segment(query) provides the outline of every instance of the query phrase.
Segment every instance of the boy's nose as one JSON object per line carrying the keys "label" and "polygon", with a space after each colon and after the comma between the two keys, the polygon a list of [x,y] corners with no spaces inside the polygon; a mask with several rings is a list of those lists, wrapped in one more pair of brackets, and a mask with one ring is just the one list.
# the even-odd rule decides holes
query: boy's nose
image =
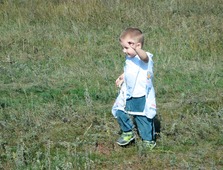
{"label": "boy's nose", "polygon": [[123,49],[123,52],[126,53],[126,49]]}

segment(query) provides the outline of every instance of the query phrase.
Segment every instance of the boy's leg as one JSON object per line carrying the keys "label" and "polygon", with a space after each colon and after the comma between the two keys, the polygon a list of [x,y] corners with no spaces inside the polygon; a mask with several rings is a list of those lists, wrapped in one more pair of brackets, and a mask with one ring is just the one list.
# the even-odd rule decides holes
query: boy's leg
{"label": "boy's leg", "polygon": [[150,119],[145,116],[137,115],[134,116],[135,120],[139,133],[139,134],[142,139],[142,140],[147,141],[154,141],[155,139],[155,130],[154,123],[153,119]]}
{"label": "boy's leg", "polygon": [[123,132],[127,132],[132,131],[133,127],[133,124],[128,114],[121,110],[117,110],[116,114],[118,123],[119,123],[120,127]]}
{"label": "boy's leg", "polygon": [[123,111],[119,110],[117,110],[116,114],[118,122],[122,131],[122,133],[118,140],[117,141],[118,144],[122,146],[124,146],[128,144],[135,139],[135,136],[132,130],[133,128],[133,124],[128,114]]}

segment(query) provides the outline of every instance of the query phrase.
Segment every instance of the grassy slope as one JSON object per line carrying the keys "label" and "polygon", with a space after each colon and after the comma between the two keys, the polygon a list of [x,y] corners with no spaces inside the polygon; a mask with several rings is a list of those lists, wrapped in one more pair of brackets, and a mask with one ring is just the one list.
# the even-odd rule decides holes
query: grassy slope
{"label": "grassy slope", "polygon": [[[0,115],[0,168],[7,169],[147,169],[221,169],[223,165],[222,153],[223,147],[223,120],[222,116],[223,108],[223,82],[222,78],[223,46],[223,3],[219,0],[204,2],[202,0],[166,1],[129,0],[108,2],[103,0],[75,1],[58,0],[42,1],[44,0],[30,1],[15,0],[7,1],[2,0],[0,6],[0,57],[1,61],[0,70],[0,102],[1,106]],[[129,26],[138,26],[145,32],[146,40],[145,49],[154,54],[155,70],[155,84],[158,108],[158,118],[161,123],[161,131],[157,140],[157,148],[151,152],[145,152],[140,149],[137,143],[126,148],[120,148],[114,143],[118,136],[117,124],[110,112],[111,107],[117,93],[114,83],[115,78],[122,72],[124,58],[117,41],[120,31]]]}

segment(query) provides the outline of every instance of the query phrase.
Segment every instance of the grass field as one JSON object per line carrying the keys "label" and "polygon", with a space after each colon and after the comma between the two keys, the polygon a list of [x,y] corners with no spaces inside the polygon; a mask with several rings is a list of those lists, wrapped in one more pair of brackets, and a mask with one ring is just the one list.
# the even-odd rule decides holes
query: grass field
{"label": "grass field", "polygon": [[[39,170],[103,169],[121,169],[125,170],[146,169],[206,169],[219,170],[223,169],[223,20],[223,0],[127,0],[123,1],[117,0],[110,1],[102,0],[0,0],[0,165],[0,169],[7,170],[14,169],[19,170],[30,169]],[[122,73],[124,58],[118,40],[119,35],[122,30],[130,26],[138,27],[144,32],[146,40],[144,49],[154,54],[155,87],[157,99],[158,113],[156,120],[157,130],[157,147],[151,151],[142,150],[139,145],[139,136],[133,145],[124,148],[117,146],[115,142],[119,135],[118,125],[111,113],[111,108],[116,97],[118,90],[115,86],[115,80]]]}

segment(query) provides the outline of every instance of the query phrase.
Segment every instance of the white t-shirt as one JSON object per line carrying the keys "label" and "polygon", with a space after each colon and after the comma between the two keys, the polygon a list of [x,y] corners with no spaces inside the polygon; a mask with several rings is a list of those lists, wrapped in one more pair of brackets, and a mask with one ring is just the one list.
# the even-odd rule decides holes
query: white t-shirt
{"label": "white t-shirt", "polygon": [[147,52],[147,54],[149,58],[149,62],[145,63],[137,56],[133,58],[126,57],[126,65],[124,69],[124,74],[125,78],[124,82],[121,87],[120,92],[112,108],[112,113],[116,118],[116,111],[119,110],[125,111],[126,98],[127,99],[131,97],[140,97],[145,95],[146,99],[145,108],[143,112],[128,112],[128,114],[138,115],[142,115],[147,117],[151,119],[156,115],[156,105],[155,92],[152,81],[153,77],[153,64],[152,57],[153,55]]}
{"label": "white t-shirt", "polygon": [[[133,58],[126,56],[126,58],[124,70],[124,74],[126,86],[126,97],[127,99],[133,97],[141,97],[146,95],[147,91],[146,87],[148,82],[147,81],[148,67],[152,67],[153,66],[147,63],[146,63],[140,59],[138,55]],[[152,62],[152,54],[148,53],[147,54],[149,58],[149,62],[153,63]],[[152,68],[151,69],[152,71]]]}

